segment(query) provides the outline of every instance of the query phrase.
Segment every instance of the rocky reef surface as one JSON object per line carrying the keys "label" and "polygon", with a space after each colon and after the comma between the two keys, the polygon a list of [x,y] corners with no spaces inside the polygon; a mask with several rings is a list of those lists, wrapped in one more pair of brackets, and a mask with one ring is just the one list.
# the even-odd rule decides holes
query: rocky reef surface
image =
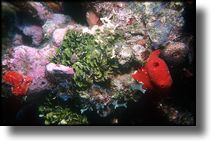
{"label": "rocky reef surface", "polygon": [[[177,94],[180,87],[184,87],[191,88],[194,84],[195,73],[194,70],[194,35],[185,32],[186,19],[184,13],[193,6],[185,2],[95,2],[83,3],[51,2],[2,2],[3,14],[2,18],[3,28],[5,32],[2,44],[2,76],[9,71],[13,71],[32,78],[32,81],[29,86],[26,93],[21,94],[19,101],[23,100],[28,105],[36,103],[38,115],[38,124],[68,125],[89,124],[144,124],[150,121],[155,124],[165,121],[172,125],[194,125],[194,96],[191,97]],[[10,90],[14,91],[6,81],[15,82],[16,78],[13,75],[8,81],[3,80],[3,93],[2,97],[7,100],[14,96]],[[143,110],[137,111],[143,107],[152,110],[155,108],[157,112],[148,113],[148,116],[154,115],[161,118],[156,120],[151,118],[148,119],[142,114],[147,112]],[[24,120],[19,117],[23,116],[27,117],[26,110],[29,106],[18,111],[15,119],[21,124]],[[178,103],[182,98],[189,99],[191,104],[187,107],[182,105],[186,102]],[[84,12],[84,16],[78,17],[80,19],[75,19],[74,12]],[[79,9],[73,8],[68,12],[67,5],[76,5]],[[121,116],[122,114],[134,116],[126,118]],[[169,98],[175,100],[170,104],[167,102]],[[6,18],[9,14],[13,20]],[[77,21],[87,21],[83,24]],[[136,112],[141,113],[136,116]],[[3,123],[7,123],[6,118]],[[25,19],[22,17],[24,12]],[[183,81],[181,85],[179,83]]]}

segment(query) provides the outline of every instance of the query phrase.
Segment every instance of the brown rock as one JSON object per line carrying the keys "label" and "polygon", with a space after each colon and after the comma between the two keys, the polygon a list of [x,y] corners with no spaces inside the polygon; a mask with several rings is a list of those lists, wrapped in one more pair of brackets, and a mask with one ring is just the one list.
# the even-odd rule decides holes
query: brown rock
{"label": "brown rock", "polygon": [[145,39],[139,39],[141,40],[137,40],[136,43],[137,44],[145,47],[146,41]]}
{"label": "brown rock", "polygon": [[171,43],[168,45],[163,49],[163,53],[162,54],[165,60],[169,63],[173,65],[175,65],[180,64],[185,62],[183,61],[185,61],[188,54],[189,49],[187,48],[189,47],[185,46],[187,45],[181,42],[174,42],[172,43]]}
{"label": "brown rock", "polygon": [[47,4],[47,6],[52,10],[55,12],[59,12],[62,11],[62,2],[55,2],[49,1],[45,3]]}
{"label": "brown rock", "polygon": [[87,22],[90,27],[94,26],[95,25],[100,25],[98,26],[102,25],[102,23],[96,13],[92,11],[88,11],[86,14]]}

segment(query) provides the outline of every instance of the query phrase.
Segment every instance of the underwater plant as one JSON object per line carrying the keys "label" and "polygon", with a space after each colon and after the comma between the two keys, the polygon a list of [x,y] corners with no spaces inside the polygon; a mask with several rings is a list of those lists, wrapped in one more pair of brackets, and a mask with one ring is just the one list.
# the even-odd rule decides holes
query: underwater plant
{"label": "underwater plant", "polygon": [[[126,88],[125,90],[116,90],[110,89],[111,85],[111,80],[110,78],[119,73],[118,69],[123,67],[120,63],[119,65],[118,59],[115,55],[115,49],[114,47],[115,43],[120,42],[123,38],[121,30],[114,32],[106,28],[103,31],[96,29],[95,34],[84,33],[77,31],[71,30],[67,31],[63,42],[61,47],[57,49],[56,55],[49,59],[56,64],[60,64],[74,68],[75,73],[72,80],[73,81],[71,91],[79,96],[78,102],[74,103],[79,107],[81,115],[86,111],[95,111],[100,117],[104,117],[108,116],[112,112],[114,112],[117,108],[122,107],[127,108],[127,101],[131,100],[136,101],[137,97],[134,93],[139,90],[141,93],[145,93],[145,89],[142,89],[142,85],[138,84],[130,88]],[[66,95],[71,97],[75,94]],[[69,90],[65,90],[66,94],[70,92],[66,92]]]}
{"label": "underwater plant", "polygon": [[87,33],[82,33],[75,31],[69,30],[66,35],[63,42],[62,46],[58,49],[56,55],[50,60],[56,64],[60,64],[68,66],[72,66],[75,70],[75,74],[73,78],[73,79],[75,83],[76,89],[85,90],[89,88],[92,84],[97,83],[104,83],[108,81],[109,77],[118,66],[118,64],[116,58],[112,57],[112,53],[113,49],[112,47],[115,41],[117,41],[117,40],[119,36],[112,35],[105,38],[104,38],[103,42],[98,43],[99,39],[99,38],[98,34],[94,35]]}
{"label": "underwater plant", "polygon": [[79,125],[88,124],[88,120],[87,120],[86,116],[81,115],[75,112],[66,105],[62,104],[59,103],[58,97],[54,96],[53,94],[49,94],[46,98],[44,104],[40,105],[38,109],[39,115],[40,118],[44,120],[44,124],[47,125]]}
{"label": "underwater plant", "polygon": [[87,111],[94,111],[101,117],[106,117],[110,114],[115,112],[118,108],[127,108],[127,105],[129,101],[137,102],[140,98],[141,96],[141,94],[145,94],[146,90],[143,89],[141,84],[132,84],[130,88],[122,90],[118,90],[114,89],[110,90],[111,89],[105,89],[102,87],[98,85],[92,85],[90,89],[88,91],[84,91],[80,93],[81,98],[80,102],[81,102],[80,106],[80,110],[81,114],[82,114]]}

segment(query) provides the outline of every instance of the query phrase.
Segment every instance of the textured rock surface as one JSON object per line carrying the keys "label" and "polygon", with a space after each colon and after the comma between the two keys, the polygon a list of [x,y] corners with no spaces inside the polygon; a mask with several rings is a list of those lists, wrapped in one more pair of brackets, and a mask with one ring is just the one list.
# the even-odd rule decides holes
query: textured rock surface
{"label": "textured rock surface", "polygon": [[[161,58],[165,60],[168,66],[174,82],[172,91],[170,91],[168,96],[163,95],[158,96],[169,102],[170,106],[161,104],[160,108],[162,112],[168,116],[170,122],[178,124],[194,124],[194,116],[178,109],[183,108],[188,111],[190,110],[194,113],[194,94],[192,90],[193,86],[194,66],[194,45],[188,43],[185,36],[189,36],[190,31],[182,30],[192,28],[192,22],[187,24],[192,17],[190,8],[188,8],[189,3],[175,2],[129,2],[91,2],[89,5],[78,3],[82,6],[75,7],[65,2],[24,2],[19,5],[21,16],[17,13],[18,17],[16,18],[15,14],[6,15],[10,24],[4,24],[5,29],[11,25],[18,23],[22,28],[23,34],[29,36],[20,35],[19,31],[11,30],[9,34],[16,35],[11,37],[12,41],[12,49],[10,44],[5,44],[6,53],[11,52],[2,62],[4,71],[11,70],[17,71],[33,78],[33,82],[29,89],[29,94],[35,94],[27,97],[32,99],[27,103],[40,101],[39,95],[48,94],[56,94],[60,101],[66,102],[75,108],[82,113],[87,110],[87,106],[91,105],[90,111],[99,115],[94,117],[93,122],[97,123],[99,117],[105,117],[112,113],[108,118],[104,118],[103,121],[111,118],[116,119],[116,123],[122,123],[128,121],[132,124],[141,123],[144,121],[151,122],[151,120],[159,122],[160,118],[156,114],[152,108],[158,102],[156,98],[151,100],[154,96],[146,95],[147,99],[131,91],[141,91],[144,95],[145,87],[149,89],[149,84],[153,83],[152,93],[162,94],[156,92],[157,87],[170,87],[170,82],[166,85],[159,80],[166,78],[163,65],[156,73],[152,73],[153,66],[158,67],[161,62]],[[93,79],[91,76],[99,70],[103,72],[107,72],[106,67],[98,65],[102,63],[92,63],[92,60],[85,62],[91,64],[93,69],[100,66],[98,70],[86,69],[75,69],[75,73],[71,67],[50,63],[48,58],[54,53],[56,49],[60,50],[65,34],[68,29],[75,30],[81,33],[100,34],[95,41],[102,44],[109,38],[117,37],[116,43],[107,46],[113,47],[107,52],[111,52],[108,57],[116,59],[119,63],[111,74],[107,75],[102,82],[90,85],[86,90],[79,89],[74,87],[76,80],[71,79],[74,73],[81,74],[81,78],[77,80],[81,82],[86,79],[86,83]],[[76,51],[65,57],[67,50],[63,50],[60,54],[64,60],[73,64],[82,60]],[[126,110],[132,110],[129,117],[119,118],[125,110],[114,110],[119,107],[128,108],[126,104],[132,97],[134,101],[138,101],[137,105],[133,105],[132,100],[129,104],[133,106]],[[158,48],[162,51],[162,55],[152,58],[158,62],[154,64],[148,55]],[[72,16],[75,21],[85,20],[85,12],[89,27],[80,25],[74,22],[69,16]],[[139,68],[144,70],[138,76],[139,79],[132,79],[132,73]],[[83,98],[81,102],[74,99],[77,93]],[[87,45],[79,51],[84,54],[89,46]],[[104,77],[105,73],[96,74],[97,79]],[[77,10],[83,13],[83,17],[75,13]],[[87,64],[83,63],[77,66],[82,68]],[[147,113],[153,117],[149,119],[148,116],[142,116]],[[176,104],[179,108],[173,107],[172,102]],[[161,121],[168,125],[167,119]],[[77,43],[71,40],[71,46]],[[20,119],[25,120],[26,118],[20,115]],[[47,92],[38,93],[44,90],[50,90]],[[23,46],[17,46],[26,44],[31,47]],[[91,74],[90,77],[86,76],[87,72]],[[61,12],[61,14],[55,14],[55,11]],[[5,83],[5,88],[11,87]],[[42,25],[39,28],[33,25]],[[189,55],[193,59],[188,60]],[[141,110],[149,107],[149,110]],[[184,26],[184,16],[186,25]],[[80,41],[78,37],[75,41]],[[188,61],[190,65],[185,65]],[[151,66],[148,60],[151,60]],[[136,80],[142,83],[138,84]],[[9,10],[14,9],[9,7]],[[25,17],[25,14],[30,15]],[[33,46],[38,46],[34,49]],[[191,50],[193,55],[190,55]],[[58,6],[55,10],[56,4]],[[20,19],[17,23],[15,21]],[[150,82],[144,81],[146,79]]]}
{"label": "textured rock surface", "polygon": [[70,80],[74,73],[74,72],[73,68],[58,64],[59,65],[52,63],[48,63],[50,64],[46,65],[46,75],[48,79],[52,82],[58,82],[56,83],[63,82],[65,80]]}
{"label": "textured rock surface", "polygon": [[23,28],[23,32],[26,36],[30,36],[32,39],[32,45],[39,46],[43,39],[43,31],[41,27],[36,25],[29,25],[31,26],[26,26]]}
{"label": "textured rock surface", "polygon": [[149,53],[146,48],[141,45],[134,45],[133,47],[132,45],[133,53],[134,54],[136,59],[141,62],[143,63],[148,57],[149,55]]}
{"label": "textured rock surface", "polygon": [[34,9],[41,20],[45,21],[46,20],[52,17],[52,14],[42,3],[38,2],[28,2]]}
{"label": "textured rock surface", "polygon": [[147,28],[149,28],[148,33],[149,36],[153,43],[153,47],[156,49],[159,48],[159,45],[164,44],[168,39],[168,37],[172,28],[172,27],[173,26],[164,24],[157,20],[157,21],[149,23],[148,25],[147,23]]}
{"label": "textured rock surface", "polygon": [[131,78],[131,74],[126,74],[122,75],[119,75],[115,77],[113,77],[111,82],[113,89],[118,90],[124,90],[130,87],[130,85],[134,83],[135,81]]}
{"label": "textured rock surface", "polygon": [[148,35],[152,41],[153,45],[154,48],[158,48],[161,45],[168,41],[170,36],[176,35],[180,35],[178,34],[177,34],[181,29],[184,24],[184,18],[182,17],[183,9],[180,7],[182,7],[182,3],[174,4],[178,6],[177,10],[171,9],[170,10],[172,3],[168,3],[152,2],[146,2],[148,3],[144,3],[144,5],[145,9],[146,9],[144,14],[146,18],[145,19],[146,26]]}
{"label": "textured rock surface", "polygon": [[125,3],[123,2],[119,3],[105,2],[95,2],[94,6],[96,10],[103,18],[106,17],[110,18],[111,22],[111,23],[115,24],[119,27],[118,28],[122,29],[129,34],[143,34],[147,34],[150,38],[152,42],[153,47],[158,49],[160,45],[162,45],[173,37],[174,37],[174,39],[178,36],[180,31],[184,24],[184,19],[182,15],[184,10],[183,8],[183,4],[179,2],[177,3],[171,2],[167,3],[163,2],[129,2]]}
{"label": "textured rock surface", "polygon": [[101,24],[100,19],[96,14],[96,13],[92,11],[88,11],[86,14],[86,16],[87,22],[90,27],[93,27],[95,25],[101,25],[102,23]]}
{"label": "textured rock surface", "polygon": [[10,58],[5,58],[2,63],[7,66],[9,70],[18,71],[22,72],[24,75],[31,76],[33,80],[33,81],[29,89],[29,93],[39,92],[40,91],[45,90],[50,88],[49,85],[49,84],[45,76],[45,67],[49,62],[48,58],[49,58],[50,55],[55,53],[55,47],[50,47],[52,46],[48,45],[47,46],[41,49],[37,49],[32,47],[24,46],[18,46],[14,48],[11,54]]}
{"label": "textured rock surface", "polygon": [[18,46],[22,44],[23,43],[23,39],[22,35],[18,34],[15,34],[13,38],[13,42],[12,40],[13,44],[12,42],[13,46]]}
{"label": "textured rock surface", "polygon": [[62,28],[60,27],[65,26],[65,24],[71,20],[70,17],[62,14],[53,14],[51,19],[48,19],[42,27],[44,31],[44,36],[46,37],[50,37],[54,30],[58,28]]}
{"label": "textured rock surface", "polygon": [[165,47],[162,53],[163,57],[167,60],[168,63],[176,65],[179,64],[184,63],[185,60],[188,54],[189,49],[188,48],[184,43],[178,42],[175,42],[171,43]]}
{"label": "textured rock surface", "polygon": [[131,48],[127,46],[123,47],[121,47],[121,49],[117,55],[119,63],[122,65],[123,65],[128,62],[129,62],[132,57],[133,57],[133,53]]}
{"label": "textured rock surface", "polygon": [[56,29],[53,33],[53,43],[56,45],[54,46],[60,47],[61,46],[65,35],[68,29],[69,28],[62,28],[60,29]]}

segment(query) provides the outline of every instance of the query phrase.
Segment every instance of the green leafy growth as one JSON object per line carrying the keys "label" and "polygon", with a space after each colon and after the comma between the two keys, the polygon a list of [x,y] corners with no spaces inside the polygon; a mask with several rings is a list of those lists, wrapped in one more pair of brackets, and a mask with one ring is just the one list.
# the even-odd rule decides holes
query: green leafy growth
{"label": "green leafy growth", "polygon": [[[51,61],[58,64],[62,64],[68,66],[72,66],[76,72],[73,79],[75,83],[76,89],[81,91],[86,90],[94,83],[106,83],[109,79],[110,75],[113,74],[114,70],[119,67],[116,59],[112,57],[112,47],[114,43],[123,37],[119,34],[110,34],[112,33],[105,34],[95,33],[97,34],[93,35],[86,33],[82,33],[75,31],[69,30],[66,35],[63,42],[62,46],[57,50],[56,56],[51,59]],[[103,42],[98,43],[100,42],[98,41],[102,39],[103,39]],[[72,61],[75,57],[76,61]]]}
{"label": "green leafy growth", "polygon": [[129,89],[125,89],[123,92],[123,90],[121,91],[117,90],[113,90],[113,92],[112,99],[116,100],[125,101],[133,100],[132,95],[131,95],[133,91]]}
{"label": "green leafy growth", "polygon": [[81,125],[88,124],[88,121],[86,117],[76,113],[77,112],[74,112],[69,108],[66,106],[62,105],[58,103],[57,104],[57,99],[56,97],[48,96],[46,99],[46,100],[43,105],[39,106],[39,110],[38,108],[39,113],[39,117],[43,119],[45,125]]}

